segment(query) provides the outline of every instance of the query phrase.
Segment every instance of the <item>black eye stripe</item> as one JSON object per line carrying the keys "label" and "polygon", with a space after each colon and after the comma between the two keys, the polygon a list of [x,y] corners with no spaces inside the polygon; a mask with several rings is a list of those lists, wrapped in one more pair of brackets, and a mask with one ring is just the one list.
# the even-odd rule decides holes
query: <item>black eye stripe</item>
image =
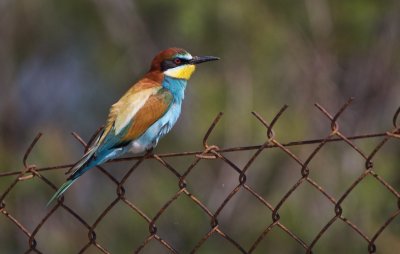
{"label": "black eye stripe", "polygon": [[179,59],[180,63],[178,64],[181,65],[186,64],[190,61],[184,58],[175,58],[174,61],[178,59]]}
{"label": "black eye stripe", "polygon": [[[172,68],[189,63],[190,60],[189,60],[182,58],[176,58],[169,60],[165,60],[161,62],[161,71],[165,71]],[[180,60],[180,63],[176,63],[175,60],[178,59]]]}

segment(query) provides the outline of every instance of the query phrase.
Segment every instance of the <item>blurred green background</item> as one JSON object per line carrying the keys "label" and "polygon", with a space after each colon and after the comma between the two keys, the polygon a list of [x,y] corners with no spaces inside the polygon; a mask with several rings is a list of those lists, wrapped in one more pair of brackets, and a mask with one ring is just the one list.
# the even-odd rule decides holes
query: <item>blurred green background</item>
{"label": "blurred green background", "polygon": [[[201,150],[203,136],[217,113],[223,110],[224,116],[210,139],[210,143],[223,147],[262,144],[266,138],[266,130],[249,112],[256,111],[270,121],[284,103],[290,107],[274,128],[280,142],[324,137],[330,132],[330,123],[313,105],[316,101],[334,113],[351,95],[357,99],[340,119],[341,130],[347,135],[386,131],[391,129],[391,119],[400,102],[400,2],[368,0],[305,0],[299,1],[277,0],[198,1],[130,0],[0,0],[0,173],[22,169],[22,157],[31,140],[39,132],[45,133],[28,161],[40,167],[70,163],[78,160],[83,150],[69,133],[74,130],[87,139],[104,123],[110,106],[137,80],[148,70],[152,57],[161,50],[173,46],[185,48],[194,55],[213,55],[221,57],[221,61],[199,66],[187,89],[182,116],[170,134],[161,141],[155,152],[159,153]],[[367,177],[343,202],[344,216],[352,221],[370,238],[396,209],[396,198],[372,177]],[[334,207],[318,192],[309,185],[304,183],[280,209],[281,222],[308,244],[334,215]],[[364,160],[343,142],[326,146],[310,164],[311,176],[337,199],[364,170]],[[248,172],[248,183],[274,206],[300,177],[300,167],[281,151],[272,149],[263,152]],[[186,197],[182,196],[157,220],[160,235],[181,253],[188,253],[209,229],[209,218]],[[151,218],[178,189],[177,178],[155,161],[148,161],[132,174],[126,185],[127,197]],[[219,218],[221,228],[247,250],[271,221],[271,213],[249,194],[241,190],[222,212]],[[148,224],[120,202],[96,228],[97,241],[112,253],[130,253],[140,245],[148,235]],[[201,161],[188,177],[188,189],[214,212],[232,189],[238,184],[238,174],[220,161]],[[96,169],[86,174],[67,192],[65,202],[91,225],[115,197],[115,185]],[[87,230],[71,215],[59,208],[37,234],[38,249],[44,253],[77,253],[87,242]],[[7,211],[32,231],[49,210],[44,206],[54,191],[37,178],[18,183],[6,198]],[[366,253],[366,241],[340,220],[333,225],[314,247],[315,253]],[[399,161],[399,142],[393,139],[378,153],[375,162],[375,171],[398,190],[400,185]],[[27,237],[4,216],[0,216],[0,253],[23,253],[27,248]],[[260,244],[254,253],[302,253],[302,247],[276,227]],[[397,253],[400,246],[398,217],[376,241],[379,253]],[[237,253],[228,242],[215,235],[200,249],[198,253]],[[120,179],[132,162],[106,166],[113,175]],[[166,160],[183,172],[195,158],[187,157]],[[253,153],[243,152],[226,155],[242,167]],[[59,186],[65,179],[64,170],[42,173]],[[372,139],[355,143],[368,154],[380,140]],[[305,146],[291,149],[304,161],[315,146]],[[163,253],[167,251],[153,241],[142,253]],[[11,177],[0,177],[0,194],[15,180]],[[85,253],[100,253],[94,247]]]}

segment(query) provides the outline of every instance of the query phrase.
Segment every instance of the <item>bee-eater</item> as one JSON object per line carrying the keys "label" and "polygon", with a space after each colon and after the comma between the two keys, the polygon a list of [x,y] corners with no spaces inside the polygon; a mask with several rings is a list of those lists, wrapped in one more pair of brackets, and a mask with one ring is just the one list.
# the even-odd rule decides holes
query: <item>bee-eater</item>
{"label": "bee-eater", "polygon": [[67,180],[57,191],[50,200],[48,204],[59,197],[83,174],[90,169],[98,165],[121,156],[129,152],[134,153],[141,153],[152,150],[157,144],[160,138],[169,132],[176,122],[181,112],[181,107],[184,96],[184,92],[188,81],[195,70],[197,64],[210,61],[218,60],[218,57],[210,56],[193,56],[184,49],[176,48],[169,48],[156,55],[151,64],[150,70],[121,97],[119,101],[112,105],[105,127],[84,155],[71,169],[72,173]]}

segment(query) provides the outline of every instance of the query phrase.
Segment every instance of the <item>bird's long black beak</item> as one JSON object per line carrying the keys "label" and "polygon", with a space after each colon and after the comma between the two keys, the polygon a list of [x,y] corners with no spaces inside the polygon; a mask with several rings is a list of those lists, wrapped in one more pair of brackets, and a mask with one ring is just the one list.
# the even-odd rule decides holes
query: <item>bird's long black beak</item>
{"label": "bird's long black beak", "polygon": [[190,64],[198,64],[206,62],[211,61],[219,60],[220,58],[219,57],[209,56],[195,56],[190,60]]}

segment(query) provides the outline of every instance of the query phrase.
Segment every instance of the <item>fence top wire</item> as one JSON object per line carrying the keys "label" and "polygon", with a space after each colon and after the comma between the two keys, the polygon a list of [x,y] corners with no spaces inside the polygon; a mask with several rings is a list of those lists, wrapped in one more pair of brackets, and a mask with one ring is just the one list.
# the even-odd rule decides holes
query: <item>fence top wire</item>
{"label": "fence top wire", "polygon": [[[210,227],[207,233],[203,235],[192,249],[190,253],[195,253],[214,235],[218,235],[223,238],[241,253],[253,253],[272,230],[279,229],[296,242],[303,248],[305,253],[311,253],[315,245],[333,224],[337,221],[341,221],[365,241],[367,251],[374,254],[377,250],[376,240],[400,213],[400,194],[396,189],[374,171],[373,159],[380,149],[391,139],[398,140],[400,136],[398,117],[400,113],[400,106],[393,116],[393,129],[385,132],[352,136],[347,136],[342,133],[339,126],[338,120],[354,99],[350,98],[337,112],[331,113],[319,104],[315,104],[316,108],[323,114],[330,123],[330,132],[324,137],[319,139],[295,141],[284,143],[279,142],[275,136],[274,127],[286,110],[287,104],[282,107],[269,123],[259,113],[251,112],[266,129],[266,140],[260,145],[223,148],[209,144],[209,138],[223,114],[219,113],[210,126],[203,139],[203,151],[188,151],[176,153],[149,154],[116,159],[110,162],[127,161],[134,161],[133,166],[123,175],[122,180],[118,180],[101,166],[96,167],[112,182],[116,189],[116,197],[100,214],[93,223],[88,223],[74,210],[64,202],[64,197],[59,198],[56,205],[49,209],[33,230],[29,230],[8,208],[6,204],[7,197],[12,189],[20,182],[35,178],[39,179],[53,189],[57,189],[56,185],[42,174],[46,171],[68,169],[74,164],[39,167],[28,163],[29,156],[42,135],[41,132],[36,136],[24,154],[22,170],[1,172],[0,178],[7,177],[15,178],[0,196],[0,212],[20,230],[27,238],[27,252],[41,253],[37,245],[36,236],[43,226],[56,211],[61,209],[70,214],[78,222],[87,229],[88,235],[87,243],[80,249],[79,253],[83,253],[93,246],[103,253],[110,253],[104,245],[96,239],[96,229],[108,213],[114,208],[117,203],[122,203],[143,219],[148,224],[148,235],[139,246],[132,246],[135,253],[140,253],[151,241],[156,241],[171,253],[178,253],[178,250],[158,233],[157,222],[166,209],[181,196],[187,196],[209,219]],[[364,170],[344,191],[342,195],[336,198],[325,190],[322,185],[310,176],[310,163],[316,155],[329,142],[343,142],[358,154],[364,161]],[[145,161],[150,159],[158,162],[175,176],[178,182],[178,191],[164,203],[152,218],[126,197],[124,185],[135,169]],[[355,223],[343,215],[342,203],[349,195],[368,175],[376,179],[378,183],[386,188],[397,201],[396,210],[392,212],[372,235],[368,235]],[[306,183],[323,195],[326,200],[334,206],[334,214],[310,242],[305,241],[302,236],[287,227],[281,220],[280,209],[300,186]],[[296,182],[291,186],[275,205],[270,202],[246,182],[250,167],[263,150],[272,148],[279,149],[285,153],[289,159],[299,165],[300,175]],[[249,247],[243,246],[223,229],[218,220],[222,212],[227,205],[239,191],[244,191],[256,198],[257,201],[271,211],[272,221]],[[237,184],[219,205],[214,212],[203,202],[187,188],[186,179],[201,160],[220,160],[239,175]],[[191,156],[195,159],[182,174],[177,169],[166,161],[165,158]],[[252,155],[242,168],[226,157],[225,153],[240,152],[243,151],[253,151]],[[356,146],[353,140],[380,138],[379,142],[370,153],[366,153]],[[317,145],[304,161],[290,150],[292,146],[300,146],[313,144]],[[71,133],[87,150],[97,133],[87,143],[76,133]]]}

